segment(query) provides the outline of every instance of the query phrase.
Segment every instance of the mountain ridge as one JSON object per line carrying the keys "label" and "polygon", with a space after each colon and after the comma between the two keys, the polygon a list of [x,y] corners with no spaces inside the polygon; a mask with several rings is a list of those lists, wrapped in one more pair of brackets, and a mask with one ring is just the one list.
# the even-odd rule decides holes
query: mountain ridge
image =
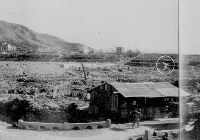
{"label": "mountain ridge", "polygon": [[85,49],[92,50],[94,50],[93,49],[82,44],[78,43],[74,43],[68,42],[55,36],[47,34],[39,33],[36,32],[23,25],[18,24],[14,23],[6,22],[7,21],[0,20],[0,44],[3,42],[7,41],[14,45],[18,47],[20,47],[20,45],[30,49],[37,50],[40,48],[52,51],[81,51]]}

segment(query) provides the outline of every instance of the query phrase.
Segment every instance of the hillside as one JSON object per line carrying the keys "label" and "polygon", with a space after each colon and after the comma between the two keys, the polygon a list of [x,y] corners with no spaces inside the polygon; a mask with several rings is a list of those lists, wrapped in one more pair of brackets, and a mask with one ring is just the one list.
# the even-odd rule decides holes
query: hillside
{"label": "hillside", "polygon": [[10,23],[3,21],[0,20],[0,45],[5,42],[7,42],[14,46],[19,47],[27,48],[31,50],[38,50],[39,48],[46,51],[78,51],[86,49],[92,49],[84,45],[77,43],[71,43],[50,35],[37,33],[26,27],[21,25],[17,24]]}

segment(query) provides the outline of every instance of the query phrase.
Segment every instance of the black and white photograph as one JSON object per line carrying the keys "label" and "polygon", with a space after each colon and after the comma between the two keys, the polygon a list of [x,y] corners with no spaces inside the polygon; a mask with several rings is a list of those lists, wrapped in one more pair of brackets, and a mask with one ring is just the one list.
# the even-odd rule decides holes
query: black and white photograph
{"label": "black and white photograph", "polygon": [[0,0],[0,140],[99,140],[200,140],[200,119],[199,115],[200,109],[200,49],[199,45],[200,21],[198,17],[200,2],[195,0],[90,0]]}
{"label": "black and white photograph", "polygon": [[[181,89],[189,93],[190,93],[190,95],[187,99],[183,99],[179,98],[181,106],[180,107],[180,113],[185,115],[184,116],[182,121],[180,124],[181,136],[180,135],[181,140],[200,140],[200,84],[200,72],[199,74],[200,68],[199,66],[200,62],[200,40],[199,36],[200,32],[200,22],[199,18],[200,8],[200,1],[192,0],[193,1],[186,0],[182,0],[179,4],[180,9],[179,16],[180,17],[179,22],[179,40],[180,44],[179,49],[180,62],[179,77],[180,83],[179,85]],[[181,96],[181,91],[180,94]]]}

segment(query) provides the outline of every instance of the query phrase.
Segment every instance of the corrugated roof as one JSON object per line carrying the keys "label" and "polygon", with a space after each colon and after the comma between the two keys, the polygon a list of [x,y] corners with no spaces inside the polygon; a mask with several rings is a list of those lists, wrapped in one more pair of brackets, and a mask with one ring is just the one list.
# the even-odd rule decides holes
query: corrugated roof
{"label": "corrugated roof", "polygon": [[153,82],[151,83],[145,84],[151,88],[155,89],[157,91],[161,94],[166,97],[177,97],[179,96],[178,92],[179,92],[178,88],[171,84],[167,82]]}
{"label": "corrugated roof", "polygon": [[152,88],[150,88],[146,85],[141,83],[110,83],[116,90],[124,96],[127,97],[163,97],[163,95],[159,93],[159,92]]}
{"label": "corrugated roof", "polygon": [[[110,83],[115,89],[125,97],[178,97],[179,95],[179,89],[171,84],[166,82],[149,82],[147,83]],[[181,89],[182,93],[181,96],[189,96],[190,94],[182,90]]]}
{"label": "corrugated roof", "polygon": [[178,88],[156,88],[157,91],[160,92],[163,96],[168,97],[178,97],[179,96],[178,91],[179,93]]}
{"label": "corrugated roof", "polygon": [[143,83],[152,88],[157,88],[155,89],[160,88],[178,88],[176,87],[170,83],[166,82],[149,82],[147,83]]}

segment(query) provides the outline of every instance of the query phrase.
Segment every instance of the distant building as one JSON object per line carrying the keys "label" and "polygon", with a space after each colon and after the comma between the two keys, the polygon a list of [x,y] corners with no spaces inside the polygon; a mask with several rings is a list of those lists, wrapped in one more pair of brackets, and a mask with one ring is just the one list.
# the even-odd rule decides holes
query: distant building
{"label": "distant building", "polygon": [[15,51],[16,49],[16,47],[14,46],[10,46],[12,45],[8,44],[7,49],[9,51]]}
{"label": "distant building", "polygon": [[116,47],[116,55],[120,55],[124,53],[124,48],[122,47]]}
{"label": "distant building", "polygon": [[3,42],[5,43],[1,43],[0,46],[0,52],[7,52],[16,51],[17,47],[16,49],[16,46],[11,46],[13,45],[6,43],[8,42]]}

